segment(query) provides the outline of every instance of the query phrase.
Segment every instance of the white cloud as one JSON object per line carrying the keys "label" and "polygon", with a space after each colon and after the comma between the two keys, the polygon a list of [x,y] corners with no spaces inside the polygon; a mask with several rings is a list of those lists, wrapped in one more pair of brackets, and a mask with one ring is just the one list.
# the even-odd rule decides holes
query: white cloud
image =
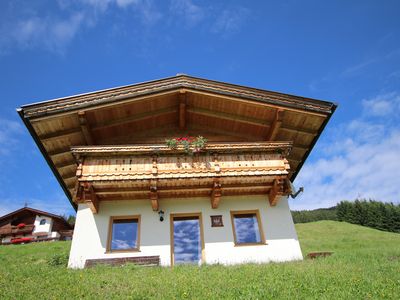
{"label": "white cloud", "polygon": [[31,48],[39,46],[44,47],[48,50],[62,53],[66,46],[75,36],[84,24],[84,20],[85,16],[84,13],[78,12],[72,14],[67,18],[61,19],[46,17],[48,18],[40,18],[36,16],[30,17],[16,22],[15,26],[13,28],[9,33],[8,39],[22,48]]}
{"label": "white cloud", "polygon": [[[319,146],[322,151],[322,157],[314,162],[307,162],[296,180],[296,186],[305,186],[305,193],[291,202],[292,209],[309,209],[332,206],[342,200],[353,200],[357,198],[369,198],[389,202],[400,203],[400,190],[398,186],[400,175],[400,128],[398,124],[400,120],[399,115],[393,115],[395,122],[389,127],[387,118],[383,112],[389,113],[380,107],[371,109],[377,102],[383,99],[389,99],[385,94],[371,99],[364,101],[364,111],[360,117],[343,126],[331,129],[336,131],[327,142]],[[399,94],[392,92],[390,99],[398,99]],[[369,118],[372,112],[376,118]]]}
{"label": "white cloud", "polygon": [[195,25],[201,21],[205,16],[205,9],[199,6],[194,4],[191,0],[172,0],[171,3],[170,8],[170,12],[175,15],[176,15],[181,18],[185,21],[186,25],[191,26]]}
{"label": "white cloud", "polygon": [[213,26],[212,31],[215,33],[221,33],[227,35],[231,34],[238,31],[249,15],[249,9],[242,7],[234,7],[230,8],[224,9],[221,13],[217,18]]}
{"label": "white cloud", "polygon": [[[4,156],[12,152],[13,149],[17,146],[19,138],[19,136],[23,131],[23,129],[20,123],[16,121],[5,119],[0,119],[0,156]],[[1,158],[0,161],[1,163]]]}
{"label": "white cloud", "polygon": [[16,47],[20,49],[28,49],[37,48],[62,54],[64,53],[67,47],[83,29],[95,27],[99,21],[101,16],[106,14],[107,10],[112,8],[122,10],[122,9],[139,17],[143,25],[151,25],[158,21],[162,16],[156,9],[151,0],[83,0],[71,1],[57,0],[58,6],[56,10],[50,11],[45,8],[41,9],[40,5],[36,5],[35,8],[30,9],[25,5],[23,9],[17,5],[11,6],[5,13],[6,18],[0,23],[0,54],[4,54],[8,53]]}
{"label": "white cloud", "polygon": [[387,93],[374,98],[368,100],[364,99],[362,102],[366,114],[373,116],[385,116],[400,113],[400,95],[396,93]]}
{"label": "white cloud", "polygon": [[[29,5],[23,2],[17,2],[13,5],[9,5],[4,13],[5,18],[0,23],[0,54],[10,53],[16,49],[42,49],[60,54],[64,54],[71,42],[85,30],[92,30],[101,22],[107,22],[109,16],[113,16],[118,12],[118,17],[110,28],[110,33],[117,28],[123,32],[141,35],[135,39],[145,38],[154,25],[163,22],[163,26],[185,26],[189,28],[201,25],[212,33],[219,34],[226,37],[239,30],[249,14],[249,10],[243,7],[235,6],[229,6],[222,10],[212,6],[200,5],[191,0],[171,0],[165,4],[156,3],[152,0],[77,0],[73,1],[57,0],[57,6],[50,10],[45,4],[40,2]],[[168,10],[169,16],[163,13],[160,8],[163,4]]]}

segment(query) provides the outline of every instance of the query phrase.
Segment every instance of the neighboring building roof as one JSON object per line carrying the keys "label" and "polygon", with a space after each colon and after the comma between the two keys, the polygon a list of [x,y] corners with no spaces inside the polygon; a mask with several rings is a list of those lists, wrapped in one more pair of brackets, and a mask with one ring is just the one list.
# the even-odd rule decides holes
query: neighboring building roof
{"label": "neighboring building roof", "polygon": [[[290,180],[294,180],[330,118],[336,108],[336,104],[329,102],[209,80],[183,75],[178,75],[173,77],[68,97],[22,106],[18,112],[73,206],[76,210],[76,205],[72,200],[72,193],[76,186],[76,163],[70,151],[71,146],[97,145],[154,144],[149,138],[152,130],[162,130],[173,133],[174,127],[187,129],[192,136],[210,133],[216,137],[213,142],[227,142],[227,139],[218,140],[217,136],[231,136],[233,141],[293,141],[293,148],[288,158],[291,166]],[[127,137],[126,133],[135,134]]]}
{"label": "neighboring building roof", "polygon": [[26,212],[31,213],[37,215],[46,216],[52,218],[61,222],[65,224],[70,228],[72,229],[73,227],[61,216],[50,213],[35,209],[27,207],[23,207],[23,208],[17,210],[5,215],[0,217],[0,223],[4,222],[3,221],[13,217],[19,214]]}

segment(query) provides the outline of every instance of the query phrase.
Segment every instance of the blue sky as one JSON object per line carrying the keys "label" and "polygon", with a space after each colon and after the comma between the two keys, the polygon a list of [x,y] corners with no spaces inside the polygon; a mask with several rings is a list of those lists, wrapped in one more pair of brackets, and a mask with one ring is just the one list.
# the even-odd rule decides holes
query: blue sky
{"label": "blue sky", "polygon": [[400,150],[400,1],[206,1],[184,0],[157,1],[145,0],[97,0],[21,1],[0,1],[0,87],[1,91],[0,128],[0,215],[20,207],[27,201],[30,206],[56,213],[72,213],[70,205],[34,143],[15,112],[15,108],[23,104],[170,76],[181,73],[260,88],[338,102],[340,106],[297,179],[295,185],[304,185],[305,193],[289,204],[293,209],[327,207],[343,199],[364,197],[399,203]]}

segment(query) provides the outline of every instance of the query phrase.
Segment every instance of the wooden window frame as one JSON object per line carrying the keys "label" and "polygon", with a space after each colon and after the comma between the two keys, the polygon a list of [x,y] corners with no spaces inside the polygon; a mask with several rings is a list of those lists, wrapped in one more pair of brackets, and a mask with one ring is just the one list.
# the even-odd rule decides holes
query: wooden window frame
{"label": "wooden window frame", "polygon": [[[134,252],[140,252],[140,242],[141,222],[141,215],[130,215],[126,216],[111,216],[110,218],[108,231],[107,246],[106,253],[113,253]],[[117,250],[113,250],[111,249],[112,237],[112,229],[114,220],[131,220],[133,219],[137,220],[137,225],[138,223],[137,230],[137,243],[136,241],[137,247],[135,248]]]}
{"label": "wooden window frame", "polygon": [[204,264],[206,260],[205,259],[205,247],[204,234],[202,216],[202,212],[197,212],[199,213],[174,213],[170,214],[170,239],[171,263],[171,267],[175,266],[174,265],[174,222],[173,224],[174,218],[185,217],[198,217],[199,221],[200,230],[201,246],[201,264]]}
{"label": "wooden window frame", "polygon": [[[266,242],[262,224],[259,211],[258,209],[256,210],[248,210],[230,211],[232,228],[235,246],[240,246],[238,247],[247,246],[264,245],[268,244]],[[235,228],[234,219],[235,215],[242,215],[244,214],[255,214],[257,219],[260,237],[261,241],[256,243],[238,243],[237,240]]]}

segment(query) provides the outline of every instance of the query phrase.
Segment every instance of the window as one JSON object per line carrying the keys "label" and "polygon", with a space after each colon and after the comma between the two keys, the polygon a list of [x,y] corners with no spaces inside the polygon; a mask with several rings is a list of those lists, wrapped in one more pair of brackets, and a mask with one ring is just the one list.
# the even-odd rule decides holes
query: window
{"label": "window", "polygon": [[204,262],[204,244],[203,229],[201,213],[179,213],[177,214],[171,214],[170,224],[171,236],[171,264],[184,264],[188,263],[195,264],[200,264]]}
{"label": "window", "polygon": [[40,225],[45,225],[46,223],[46,219],[41,219],[40,221]]}
{"label": "window", "polygon": [[108,252],[129,251],[139,251],[139,247],[140,237],[139,235],[140,231],[140,216],[126,216],[122,217],[111,217],[110,222],[109,234],[108,241],[107,250]]}
{"label": "window", "polygon": [[265,244],[265,240],[262,228],[258,210],[251,211],[231,211],[231,215],[233,231],[235,245],[246,245]]}

